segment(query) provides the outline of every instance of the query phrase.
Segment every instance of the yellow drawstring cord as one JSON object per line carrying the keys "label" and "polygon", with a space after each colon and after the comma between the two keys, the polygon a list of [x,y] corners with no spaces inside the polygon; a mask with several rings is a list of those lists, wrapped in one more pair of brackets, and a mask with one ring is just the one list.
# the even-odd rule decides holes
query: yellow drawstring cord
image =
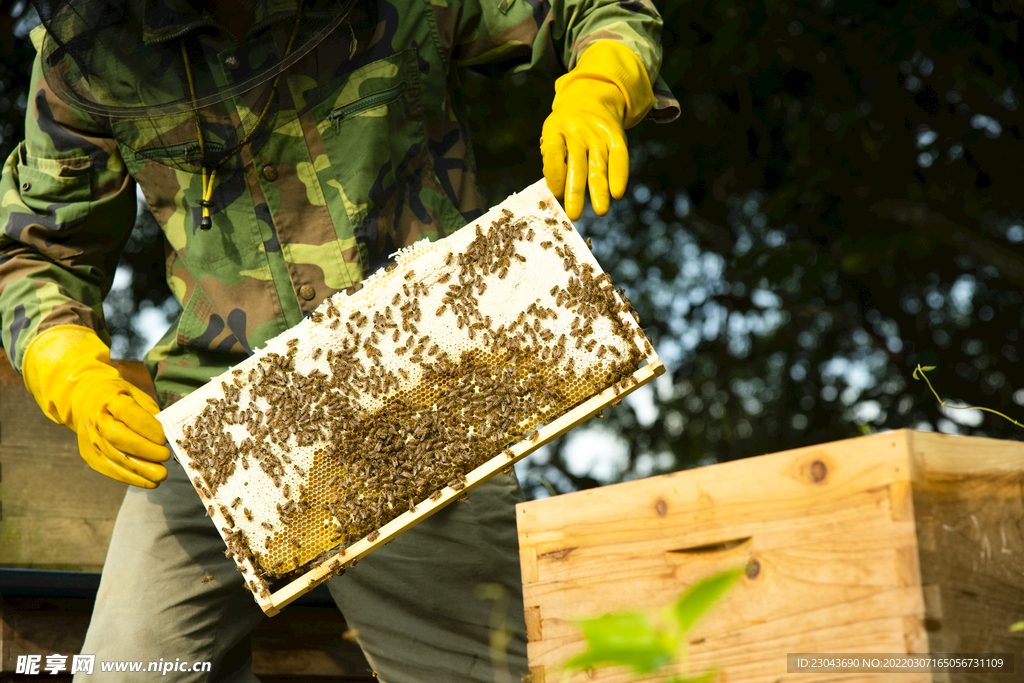
{"label": "yellow drawstring cord", "polygon": [[[252,136],[261,126],[269,110],[270,104],[284,71],[282,70],[275,77],[269,89],[267,99],[262,111],[254,125],[239,144],[210,169],[204,162],[202,166],[203,176],[202,199],[197,203],[202,207],[203,214],[199,228],[205,231],[211,229],[212,223],[209,210],[213,205],[211,199],[215,180],[219,167],[240,151],[248,142]],[[193,76],[185,47],[184,38],[182,38],[180,45],[192,99],[194,118],[200,149],[201,158],[205,160],[205,141],[200,120]],[[288,56],[293,49],[301,19],[302,4],[300,1],[296,22],[286,48],[284,58]]]}

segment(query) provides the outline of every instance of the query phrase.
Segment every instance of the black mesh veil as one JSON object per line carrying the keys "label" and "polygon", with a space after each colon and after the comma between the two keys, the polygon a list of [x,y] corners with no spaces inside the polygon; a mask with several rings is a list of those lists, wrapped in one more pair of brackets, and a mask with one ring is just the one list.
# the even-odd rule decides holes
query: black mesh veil
{"label": "black mesh veil", "polygon": [[344,62],[366,47],[375,19],[354,0],[220,0],[217,11],[208,10],[206,0],[33,0],[47,31],[40,52],[46,82],[58,97],[80,110],[109,120],[122,144],[128,144],[138,160],[153,160],[191,172],[216,169],[246,146],[253,152],[273,133],[282,110],[301,111],[304,102],[297,100],[283,76],[301,75],[316,88],[344,69]]}

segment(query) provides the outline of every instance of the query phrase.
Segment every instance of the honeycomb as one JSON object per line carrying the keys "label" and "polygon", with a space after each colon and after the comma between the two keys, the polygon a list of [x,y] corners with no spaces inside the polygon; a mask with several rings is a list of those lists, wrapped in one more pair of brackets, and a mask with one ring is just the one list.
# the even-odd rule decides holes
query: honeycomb
{"label": "honeycomb", "polygon": [[446,487],[459,491],[468,474],[520,440],[536,440],[537,429],[589,397],[630,377],[651,350],[626,299],[615,289],[550,194],[529,207],[496,210],[440,242],[420,242],[395,254],[396,263],[353,289],[325,301],[311,317],[268,343],[267,347],[159,415],[172,446],[220,528],[240,570],[254,569],[253,593],[265,590],[263,581],[301,572],[343,553],[343,548],[361,539],[373,541],[380,527],[425,501],[438,498]]}

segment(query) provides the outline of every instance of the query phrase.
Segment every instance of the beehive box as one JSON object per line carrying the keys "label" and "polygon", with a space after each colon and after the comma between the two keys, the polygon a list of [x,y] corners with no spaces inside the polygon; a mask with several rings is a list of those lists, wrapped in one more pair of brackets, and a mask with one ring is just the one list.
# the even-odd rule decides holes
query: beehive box
{"label": "beehive box", "polygon": [[654,377],[664,370],[621,293],[616,291],[542,180],[443,241],[418,243],[397,253],[395,265],[323,303],[312,316],[158,416],[177,457],[188,473],[261,607],[270,614],[373,549]]}
{"label": "beehive box", "polygon": [[[787,653],[1011,653],[1022,667],[1023,634],[1009,632],[1009,625],[1024,618],[1024,443],[906,431],[897,431],[794,450],[520,504],[517,508],[532,683],[563,681],[561,665],[585,647],[573,620],[624,610],[659,608],[673,603],[691,584],[720,571],[745,565],[746,575],[690,634],[690,662],[693,675],[718,665],[721,683],[799,681],[1020,681],[1020,673],[787,673]],[[636,681],[622,669],[602,669],[565,678],[574,681]]]}

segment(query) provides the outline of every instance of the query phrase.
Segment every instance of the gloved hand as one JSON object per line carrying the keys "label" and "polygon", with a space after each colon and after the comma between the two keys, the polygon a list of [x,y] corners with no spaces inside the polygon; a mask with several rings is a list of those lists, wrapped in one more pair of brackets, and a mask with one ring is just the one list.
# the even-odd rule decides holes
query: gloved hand
{"label": "gloved hand", "polygon": [[542,131],[541,146],[544,173],[549,189],[558,198],[564,197],[565,211],[571,220],[576,221],[582,213],[585,189],[589,181],[591,201],[597,215],[606,215],[610,203],[609,194],[617,199],[624,195],[629,168],[625,131],[643,119],[654,102],[653,90],[645,66],[633,51],[613,40],[600,40],[588,47],[573,70],[556,81],[552,112],[545,121]]}
{"label": "gloved hand", "polygon": [[49,418],[77,432],[80,454],[93,469],[116,480],[144,488],[154,488],[167,477],[166,467],[159,465],[170,457],[161,424],[153,417],[160,409],[150,396],[125,380],[109,362],[109,349],[90,328],[64,324],[43,332],[28,346],[23,363],[24,383]]}

